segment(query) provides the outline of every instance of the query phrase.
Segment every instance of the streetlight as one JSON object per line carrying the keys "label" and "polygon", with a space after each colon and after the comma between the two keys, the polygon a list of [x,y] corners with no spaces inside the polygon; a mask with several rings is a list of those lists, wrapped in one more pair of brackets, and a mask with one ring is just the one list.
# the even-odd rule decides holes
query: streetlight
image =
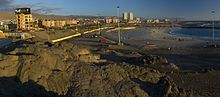
{"label": "streetlight", "polygon": [[98,29],[99,31],[98,33],[101,37],[101,33],[100,22],[100,16],[101,15],[97,14],[97,21]]}
{"label": "streetlight", "polygon": [[98,25],[99,33],[98,33],[101,37],[101,31],[99,18],[98,19]]}
{"label": "streetlight", "polygon": [[118,6],[117,7],[118,20],[118,45],[121,45],[121,38],[120,25],[120,12],[119,11],[120,7]]}
{"label": "streetlight", "polygon": [[214,18],[215,11],[210,12],[213,14],[212,29],[212,40],[214,43],[215,39],[215,22],[214,24],[215,20],[215,16]]}

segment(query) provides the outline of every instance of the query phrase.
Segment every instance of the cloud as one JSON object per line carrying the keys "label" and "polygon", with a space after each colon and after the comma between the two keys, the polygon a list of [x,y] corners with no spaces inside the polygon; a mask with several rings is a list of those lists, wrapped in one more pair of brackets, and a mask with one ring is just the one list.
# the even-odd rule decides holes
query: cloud
{"label": "cloud", "polygon": [[57,12],[63,9],[61,8],[41,8],[37,9],[33,9],[32,11],[36,13],[47,14],[52,14]]}
{"label": "cloud", "polygon": [[9,7],[13,4],[14,0],[0,0],[0,5],[1,9],[3,7]]}
{"label": "cloud", "polygon": [[52,14],[62,10],[62,8],[49,7],[47,4],[43,3],[35,3],[37,4],[33,4],[29,7],[33,9],[31,10],[36,13],[47,14]]}
{"label": "cloud", "polygon": [[62,10],[62,8],[58,8],[52,7],[46,4],[41,2],[42,3],[30,4],[23,4],[15,3],[14,4],[15,0],[0,0],[0,12],[12,12],[16,9],[14,8],[28,7],[32,9],[32,12],[36,13],[45,14],[53,14],[58,12]]}
{"label": "cloud", "polygon": [[0,0],[0,11],[13,11],[14,9],[14,2],[13,4],[14,0]]}

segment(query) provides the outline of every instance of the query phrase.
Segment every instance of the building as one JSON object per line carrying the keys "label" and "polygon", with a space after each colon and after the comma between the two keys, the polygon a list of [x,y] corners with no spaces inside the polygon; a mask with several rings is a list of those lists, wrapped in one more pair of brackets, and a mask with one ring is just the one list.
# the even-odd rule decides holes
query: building
{"label": "building", "polygon": [[115,18],[107,18],[105,19],[105,23],[109,24],[114,23],[118,23],[119,22],[118,18],[114,17]]}
{"label": "building", "polygon": [[47,28],[64,28],[65,26],[72,27],[78,24],[79,22],[79,21],[74,19],[70,20],[57,20],[59,19],[54,20],[50,19],[52,20],[44,19],[46,20],[41,20],[42,25],[41,23],[41,25]]}
{"label": "building", "polygon": [[131,12],[124,12],[123,15],[123,20],[129,22],[134,20],[134,14]]}
{"label": "building", "polygon": [[66,22],[61,20],[49,20],[45,19],[47,20],[42,20],[42,25],[47,28],[63,28],[65,26]]}
{"label": "building", "polygon": [[170,22],[170,19],[165,18],[164,21],[165,22]]}
{"label": "building", "polygon": [[170,23],[171,22],[170,19],[165,19],[167,18],[163,19],[149,19],[148,18],[147,23]]}
{"label": "building", "polygon": [[29,8],[18,8],[15,10],[16,18],[16,25],[17,23],[16,29],[19,30],[31,30],[32,28],[32,22],[33,18],[31,13],[31,9]]}
{"label": "building", "polygon": [[107,18],[106,20],[105,18],[105,23],[109,24],[113,22],[113,19],[109,18]]}
{"label": "building", "polygon": [[128,14],[129,13],[125,12],[123,14],[123,19],[124,21],[128,21]]}
{"label": "building", "polygon": [[0,26],[3,26],[4,23],[1,21],[0,22]]}
{"label": "building", "polygon": [[79,24],[79,21],[74,19],[70,20],[66,20],[66,25],[70,26],[71,27],[75,26],[75,25]]}
{"label": "building", "polygon": [[141,23],[141,18],[137,18],[139,17],[135,18],[134,22],[137,23]]}
{"label": "building", "polygon": [[154,19],[152,23],[160,23],[160,20],[159,19],[155,19],[155,21]]}
{"label": "building", "polygon": [[128,12],[128,17],[129,21],[133,21],[134,19],[134,15],[131,11],[129,14]]}
{"label": "building", "polygon": [[117,18],[113,18],[113,23],[118,23],[119,21],[119,19]]}
{"label": "building", "polygon": [[15,31],[16,29],[16,24],[5,24],[4,26],[4,30],[7,31]]}

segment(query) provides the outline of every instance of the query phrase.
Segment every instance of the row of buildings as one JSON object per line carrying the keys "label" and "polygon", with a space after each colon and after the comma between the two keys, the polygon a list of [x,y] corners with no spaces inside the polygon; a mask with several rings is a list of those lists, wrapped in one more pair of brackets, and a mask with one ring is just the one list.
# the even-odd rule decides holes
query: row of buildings
{"label": "row of buildings", "polygon": [[82,21],[84,22],[82,24],[86,25],[87,24],[91,24],[100,23],[100,21],[102,21],[101,23],[106,23],[108,24],[113,23],[117,23],[119,22],[118,18],[112,17],[110,19],[110,17],[103,19],[105,20],[101,19],[90,19],[86,20],[85,18],[85,20],[79,19],[80,20],[74,19],[48,19],[34,20],[32,15],[31,13],[31,9],[29,8],[18,8],[15,10],[16,18],[16,24],[17,24],[16,26],[17,30],[32,30],[36,28],[60,28],[69,27],[73,27],[77,25]]}
{"label": "row of buildings", "polygon": [[67,19],[37,19],[39,20],[34,19],[31,13],[31,9],[29,8],[17,8],[15,11],[15,20],[13,20],[7,21],[9,20],[0,21],[0,29],[11,30],[34,30],[39,29],[56,28],[60,28],[62,29],[68,27],[74,27],[77,25],[92,25],[100,23],[104,24],[113,24],[121,22],[124,23],[142,23],[142,22],[150,24],[165,23],[169,23],[172,21],[169,19],[147,19],[146,21],[140,18],[135,17],[133,13],[131,12],[124,12],[122,15],[122,19],[120,16],[120,20],[118,17],[112,17],[88,18]]}
{"label": "row of buildings", "polygon": [[124,12],[122,15],[124,21],[133,21],[134,19],[134,14],[131,12]]}
{"label": "row of buildings", "polygon": [[69,20],[59,20],[55,19],[51,20],[53,19],[48,20],[48,19],[37,20],[33,20],[33,17],[31,13],[31,9],[29,8],[18,8],[15,10],[16,18],[16,24],[17,24],[16,26],[17,30],[33,30],[33,29],[41,27],[42,28],[62,28],[68,25],[69,26],[77,25],[78,23],[78,21],[73,19]]}
{"label": "row of buildings", "polygon": [[119,19],[115,17],[113,18],[107,18],[105,19],[105,23],[109,24],[112,23],[118,23],[119,21]]}
{"label": "row of buildings", "polygon": [[78,24],[80,22],[78,20],[72,19],[68,20],[70,19],[61,20],[57,19],[45,19],[43,20],[39,20],[38,26],[39,25],[41,25],[41,27],[48,28],[62,28],[68,26],[68,27],[72,27]]}
{"label": "row of buildings", "polygon": [[0,29],[9,30],[16,30],[16,22],[13,20],[1,20],[0,23]]}
{"label": "row of buildings", "polygon": [[163,23],[167,23],[171,22],[171,20],[166,18],[164,19],[147,19],[146,23],[151,24]]}
{"label": "row of buildings", "polygon": [[21,31],[30,30],[42,29],[53,28],[60,28],[73,27],[77,25],[91,25],[99,23],[106,24],[113,24],[121,22],[132,23],[140,23],[142,19],[138,18],[134,18],[134,14],[131,12],[124,12],[122,16],[123,17],[119,19],[118,17],[111,17],[93,18],[85,19],[81,18],[73,19],[40,19],[36,20],[32,15],[31,10],[30,8],[17,8],[15,11],[15,20],[13,21],[0,21],[0,29],[11,30],[17,30]]}
{"label": "row of buildings", "polygon": [[141,18],[135,17],[137,18],[135,18],[133,13],[131,12],[125,12],[122,14],[122,18],[123,22],[128,23],[141,23]]}

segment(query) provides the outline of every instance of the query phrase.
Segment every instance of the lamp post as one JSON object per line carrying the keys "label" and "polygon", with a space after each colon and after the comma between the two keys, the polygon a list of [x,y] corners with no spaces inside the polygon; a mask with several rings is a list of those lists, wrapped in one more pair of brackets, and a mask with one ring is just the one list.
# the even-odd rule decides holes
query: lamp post
{"label": "lamp post", "polygon": [[120,25],[120,11],[119,13],[120,8],[121,7],[117,6],[117,10],[118,20],[118,45],[121,45],[121,38]]}
{"label": "lamp post", "polygon": [[99,32],[98,33],[101,37],[101,35],[100,22],[98,17],[98,26]]}
{"label": "lamp post", "polygon": [[211,12],[213,16],[212,27],[212,40],[214,43],[215,39],[215,16],[214,18],[215,11],[213,11]]}
{"label": "lamp post", "polygon": [[102,36],[101,35],[101,31],[100,24],[100,16],[101,15],[97,14],[97,20],[98,32],[99,30],[98,35]]}

